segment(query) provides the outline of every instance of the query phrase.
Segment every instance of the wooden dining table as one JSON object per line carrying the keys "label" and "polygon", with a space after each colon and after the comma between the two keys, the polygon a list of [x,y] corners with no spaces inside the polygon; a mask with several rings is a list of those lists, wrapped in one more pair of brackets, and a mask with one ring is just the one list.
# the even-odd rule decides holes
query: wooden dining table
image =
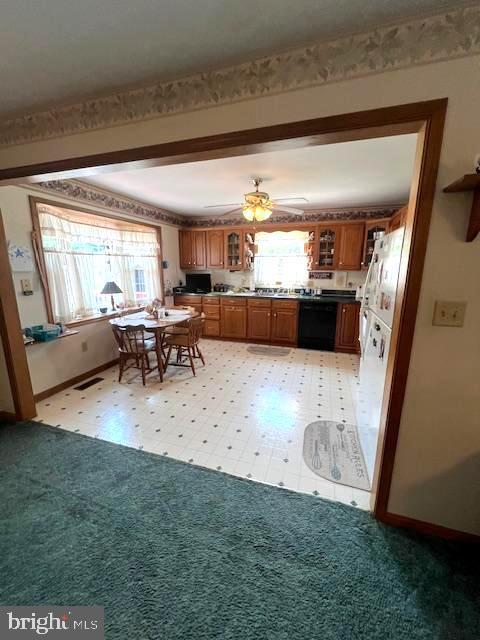
{"label": "wooden dining table", "polygon": [[155,350],[157,358],[160,381],[163,382],[164,364],[163,359],[162,346],[163,332],[168,328],[182,323],[189,319],[197,316],[199,314],[192,307],[184,308],[176,308],[170,309],[166,308],[167,317],[151,319],[148,313],[144,311],[126,315],[109,320],[109,324],[124,327],[128,326],[137,327],[144,326],[146,331],[155,335]]}

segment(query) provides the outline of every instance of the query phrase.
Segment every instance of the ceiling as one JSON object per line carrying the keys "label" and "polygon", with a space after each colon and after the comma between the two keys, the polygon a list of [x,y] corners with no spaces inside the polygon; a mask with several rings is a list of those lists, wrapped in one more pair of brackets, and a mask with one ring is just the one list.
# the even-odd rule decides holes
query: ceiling
{"label": "ceiling", "polygon": [[2,36],[0,40],[0,86],[5,88],[0,101],[0,115],[24,112],[112,92],[117,89],[181,77],[191,73],[217,68],[342,34],[355,32],[397,21],[472,3],[459,0],[359,0],[260,0],[167,0],[101,0],[83,0],[75,2],[66,0],[16,0],[1,3]]}
{"label": "ceiling", "polygon": [[[261,188],[269,193],[272,198],[307,198],[308,203],[290,203],[303,209],[399,204],[408,200],[416,141],[416,134],[381,138],[219,159],[105,174],[84,178],[83,181],[152,205],[185,215],[202,216],[220,215],[235,208],[232,204],[241,203],[244,193],[254,190],[250,180],[257,175],[265,180]],[[209,209],[205,206],[225,204],[223,209]]]}

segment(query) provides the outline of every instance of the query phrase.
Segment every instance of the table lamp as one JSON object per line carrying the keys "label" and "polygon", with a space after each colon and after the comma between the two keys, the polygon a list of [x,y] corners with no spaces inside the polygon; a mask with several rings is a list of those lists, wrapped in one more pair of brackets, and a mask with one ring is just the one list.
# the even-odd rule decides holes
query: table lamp
{"label": "table lamp", "polygon": [[107,295],[111,295],[111,299],[112,311],[116,311],[115,306],[113,294],[124,293],[114,281],[108,281],[104,286],[101,292],[101,294]]}

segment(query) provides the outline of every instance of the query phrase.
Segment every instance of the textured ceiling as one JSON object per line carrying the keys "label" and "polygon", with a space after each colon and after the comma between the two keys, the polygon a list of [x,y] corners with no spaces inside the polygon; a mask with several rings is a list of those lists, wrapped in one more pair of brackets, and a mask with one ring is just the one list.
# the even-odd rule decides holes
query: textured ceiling
{"label": "textured ceiling", "polygon": [[274,198],[306,197],[309,203],[290,204],[305,209],[332,207],[367,206],[404,203],[408,198],[417,135],[404,135],[395,137],[366,140],[197,162],[86,177],[82,181],[113,191],[119,194],[181,214],[203,216],[225,213],[234,208],[230,206],[220,209],[205,209],[209,205],[241,203],[244,193],[253,190],[251,178],[257,175],[265,179],[262,188]]}
{"label": "textured ceiling", "polygon": [[472,3],[458,0],[323,0],[241,0],[135,0],[84,0],[77,2],[62,0],[16,0],[12,2],[1,0],[0,85],[3,89],[0,101],[0,115],[19,113],[106,93],[128,86],[138,86],[152,81],[177,78],[190,73],[216,68],[342,34],[355,32],[396,21]]}

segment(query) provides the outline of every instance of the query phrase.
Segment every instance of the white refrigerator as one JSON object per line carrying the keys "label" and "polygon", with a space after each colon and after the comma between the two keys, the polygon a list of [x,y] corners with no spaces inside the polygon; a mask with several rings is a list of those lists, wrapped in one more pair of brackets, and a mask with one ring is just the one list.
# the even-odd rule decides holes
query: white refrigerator
{"label": "white refrigerator", "polygon": [[[363,432],[373,436],[373,431],[378,432],[379,426],[390,343],[404,235],[404,229],[399,229],[376,240],[374,249],[364,288],[364,293],[360,313],[359,336],[361,355],[356,407],[357,422],[361,439]],[[372,458],[371,452],[365,452],[367,458]]]}

